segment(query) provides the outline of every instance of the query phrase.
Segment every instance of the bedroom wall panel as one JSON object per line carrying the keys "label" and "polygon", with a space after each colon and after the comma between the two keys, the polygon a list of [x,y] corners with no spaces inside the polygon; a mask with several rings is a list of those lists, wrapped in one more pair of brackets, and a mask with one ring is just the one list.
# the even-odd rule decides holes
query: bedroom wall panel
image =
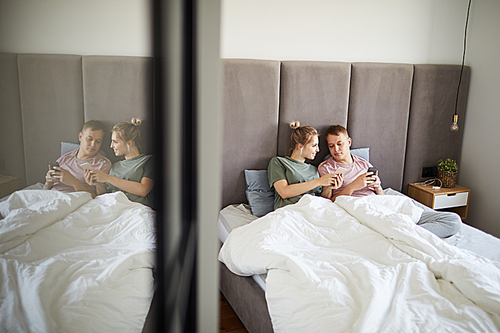
{"label": "bedroom wall panel", "polygon": [[414,74],[408,133],[403,192],[407,193],[408,183],[425,180],[421,176],[423,167],[437,166],[439,159],[451,158],[458,161],[460,157],[465,110],[470,76],[470,68],[465,65],[462,77],[458,102],[459,132],[451,132],[450,127],[452,122],[461,67],[460,65],[439,65],[423,64],[414,66]]}
{"label": "bedroom wall panel", "polygon": [[25,54],[20,54],[18,58],[20,91],[26,171],[26,180],[28,185],[38,182],[44,182],[48,163],[60,157],[60,145],[61,141],[78,142],[78,135],[84,123],[83,110],[83,93],[81,62],[81,56],[73,55]]}
{"label": "bedroom wall panel", "polygon": [[280,65],[279,61],[234,59],[223,59],[223,72],[222,103],[224,120],[223,127],[223,160],[227,162],[223,164],[222,177],[223,192],[222,207],[234,203],[246,202],[244,169],[267,169],[269,160],[277,154],[278,113]]}
{"label": "bedroom wall panel", "polygon": [[20,102],[19,82],[17,60],[17,54],[9,53],[0,53],[0,140],[3,144],[0,147],[0,174],[7,176],[14,176],[20,178],[20,186],[26,186],[26,181],[22,127],[22,120]]}
{"label": "bedroom wall panel", "polygon": [[[278,155],[282,156],[289,155],[291,129],[288,123],[299,120],[302,125],[308,125],[318,129],[321,135],[330,125],[339,124],[346,126],[347,122],[347,112],[348,108],[351,67],[350,63],[336,62],[301,61],[283,61],[281,67],[280,110],[278,148]],[[320,151],[311,163],[318,166],[329,152],[323,134],[320,138]]]}
{"label": "bedroom wall panel", "polygon": [[153,59],[148,57],[110,56],[83,56],[82,62],[83,82],[83,93],[85,121],[93,119],[102,121],[108,129],[105,134],[101,148],[112,162],[119,160],[110,148],[110,130],[117,122],[130,121],[134,117],[144,120],[140,126],[142,146],[145,153],[153,153],[152,143],[153,136],[152,129],[153,83]]}
{"label": "bedroom wall panel", "polygon": [[348,120],[348,130],[352,140],[352,147],[358,148],[365,147],[370,147],[370,162],[379,169],[379,175],[382,181],[383,188],[389,187],[400,191],[402,187],[408,122],[413,72],[413,65],[407,64],[357,63],[352,63],[352,70],[351,87]]}

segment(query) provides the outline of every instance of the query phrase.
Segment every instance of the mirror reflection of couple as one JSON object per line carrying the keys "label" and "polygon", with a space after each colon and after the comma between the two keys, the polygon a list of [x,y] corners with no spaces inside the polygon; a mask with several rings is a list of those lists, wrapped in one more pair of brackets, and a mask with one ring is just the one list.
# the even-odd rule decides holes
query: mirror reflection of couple
{"label": "mirror reflection of couple", "polygon": [[[274,205],[275,209],[298,202],[301,197],[305,194],[321,195],[334,201],[338,196],[345,195],[355,196],[378,195],[384,194],[378,172],[368,172],[368,168],[373,166],[367,161],[350,153],[351,140],[345,127],[338,125],[330,126],[325,135],[331,157],[321,163],[318,168],[305,162],[306,158],[312,161],[319,150],[319,133],[313,128],[309,126],[300,126],[299,122],[294,122],[289,125],[293,130],[291,137],[291,155],[283,157],[277,156],[271,159],[268,168],[268,178],[270,186],[275,189],[275,198]],[[338,168],[343,168],[343,174],[334,174]]]}
{"label": "mirror reflection of couple", "polygon": [[[153,208],[154,167],[153,155],[146,155],[141,152],[139,127],[141,120],[134,117],[131,122],[122,122],[115,125],[112,130],[111,141],[111,146],[116,156],[123,156],[124,159],[113,164],[99,152],[104,135],[104,126],[100,121],[92,120],[85,123],[79,135],[80,147],[61,156],[54,165],[50,165],[45,177],[46,181],[43,188],[66,192],[85,191],[91,193],[93,197],[108,192],[123,191],[131,201],[138,202]],[[83,164],[90,163],[90,168],[84,168]]]}

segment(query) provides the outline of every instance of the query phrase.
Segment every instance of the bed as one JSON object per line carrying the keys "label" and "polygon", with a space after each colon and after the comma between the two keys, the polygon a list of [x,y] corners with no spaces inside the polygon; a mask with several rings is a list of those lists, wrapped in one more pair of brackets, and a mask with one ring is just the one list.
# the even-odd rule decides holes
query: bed
{"label": "bed", "polygon": [[[454,111],[460,66],[424,64],[348,63],[305,61],[279,61],[244,59],[224,59],[223,111],[224,117],[224,159],[222,205],[219,236],[221,240],[236,238],[220,252],[220,289],[249,332],[267,332],[278,331],[324,331],[320,314],[328,307],[326,323],[343,331],[402,331],[424,331],[434,324],[443,329],[445,323],[459,330],[499,330],[498,267],[500,240],[463,223],[460,233],[443,241],[414,223],[420,208],[404,195],[409,183],[424,181],[421,168],[435,165],[441,157],[459,160],[462,132],[452,133],[448,128]],[[369,149],[370,162],[378,167],[384,191],[395,191],[385,199],[397,200],[392,203],[364,203],[376,208],[357,220],[357,229],[369,232],[364,237],[387,241],[393,237],[393,243],[383,245],[402,260],[420,260],[416,267],[429,260],[425,265],[435,267],[429,261],[461,259],[480,266],[477,270],[466,268],[453,277],[443,275],[443,271],[432,271],[434,287],[448,281],[446,289],[456,296],[457,285],[462,285],[461,304],[467,303],[491,283],[492,293],[485,299],[472,301],[484,305],[481,309],[465,310],[457,313],[482,313],[478,318],[470,314],[462,325],[450,312],[433,314],[429,306],[423,306],[424,317],[407,316],[413,320],[405,321],[403,317],[409,313],[418,314],[417,306],[391,308],[398,298],[405,299],[404,294],[392,293],[390,298],[368,293],[375,303],[367,303],[353,312],[346,311],[354,308],[341,303],[329,303],[320,297],[322,292],[299,288],[312,285],[336,285],[340,277],[329,277],[319,281],[297,279],[298,275],[314,277],[320,276],[313,266],[327,266],[327,262],[335,263],[330,254],[316,253],[329,259],[316,262],[307,258],[314,263],[306,268],[293,259],[299,256],[294,243],[302,244],[311,243],[304,235],[288,235],[282,239],[273,236],[280,223],[326,224],[319,216],[326,211],[334,215],[354,204],[347,202],[343,208],[329,202],[325,205],[323,198],[304,198],[297,205],[257,218],[249,213],[249,183],[245,177],[247,171],[264,172],[271,157],[287,154],[290,134],[288,123],[299,120],[324,132],[329,125],[340,124],[347,127],[353,140],[352,148]],[[369,223],[377,215],[395,215],[406,222],[406,232],[379,229],[377,234],[370,234],[377,227]],[[457,107],[460,120],[464,118],[470,68],[465,67]],[[325,140],[320,137],[320,151],[311,163],[318,165],[328,152]],[[367,281],[372,270],[366,269],[364,274],[357,275],[358,286],[364,284],[363,291],[373,288]],[[407,279],[395,280],[411,289],[420,286],[409,274]],[[420,259],[406,257],[411,250],[402,246],[411,242]],[[318,210],[317,217],[304,219],[311,206]],[[334,290],[353,290],[360,293],[359,289],[340,284]],[[381,299],[385,300],[379,311],[363,313],[362,309],[378,310],[376,306]],[[408,234],[419,234],[418,240],[402,239]],[[475,275],[475,271],[488,273],[491,280]],[[387,206],[408,208],[390,213]],[[422,295],[431,295],[435,291],[422,287]],[[321,239],[328,239],[327,235],[310,231]],[[369,257],[375,251],[371,249],[359,256]],[[427,252],[430,248],[437,248],[434,258]],[[305,291],[309,291],[320,300],[315,302]],[[270,270],[274,271],[270,281],[264,282]],[[461,279],[469,281],[480,281],[475,284],[462,284]],[[251,251],[237,250],[242,243]],[[345,237],[355,239],[357,235],[346,232]],[[305,303],[292,296],[297,294],[303,296]],[[253,189],[262,194],[266,191],[265,187]],[[345,318],[340,315],[345,314],[347,326],[338,322]],[[346,293],[345,302],[354,297]],[[352,249],[336,246],[346,252]],[[375,256],[371,260],[386,260]],[[425,305],[434,303],[427,298]],[[300,240],[287,243],[285,239]],[[306,311],[311,306],[316,312]],[[352,210],[348,216],[357,215]],[[234,226],[238,231],[232,236]],[[277,243],[267,243],[271,238]],[[422,244],[437,244],[428,247]]]}
{"label": "bed", "polygon": [[1,119],[0,138],[13,144],[0,148],[0,174],[18,177],[21,188],[29,189],[18,191],[0,201],[2,219],[0,250],[2,297],[0,316],[0,331],[64,332],[106,332],[110,331],[145,332],[153,329],[152,302],[154,287],[153,273],[155,260],[155,212],[148,207],[130,201],[121,193],[106,194],[95,199],[84,193],[67,194],[40,190],[50,161],[54,161],[67,149],[78,147],[78,134],[86,121],[93,119],[102,121],[107,128],[101,148],[112,163],[118,160],[110,148],[110,130],[114,124],[137,117],[143,120],[141,129],[144,153],[152,153],[153,59],[148,57],[0,53]]}
{"label": "bed", "polygon": [[132,202],[121,192],[106,194],[93,199],[89,193],[83,192],[67,193],[33,189],[16,192],[0,203],[1,226],[0,231],[0,292],[2,301],[0,305],[0,330],[7,332],[93,332],[116,331],[141,332],[150,307],[153,294],[153,271],[155,260],[155,212],[147,206]]}

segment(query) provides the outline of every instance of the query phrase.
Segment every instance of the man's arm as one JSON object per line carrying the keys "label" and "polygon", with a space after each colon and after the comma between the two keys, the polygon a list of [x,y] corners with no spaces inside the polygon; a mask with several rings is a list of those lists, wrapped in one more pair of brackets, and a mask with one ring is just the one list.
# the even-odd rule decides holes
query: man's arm
{"label": "man's arm", "polygon": [[59,170],[56,175],[53,176],[54,179],[74,188],[76,192],[77,191],[83,191],[87,192],[91,194],[93,198],[95,197],[95,193],[94,193],[87,188],[82,182],[75,177],[67,170],[60,167],[54,167],[55,170]]}
{"label": "man's arm", "polygon": [[[335,200],[338,196],[345,195],[349,196],[353,194],[354,192],[362,189],[366,187],[374,187],[378,179],[378,185],[379,186],[381,191],[380,183],[380,179],[379,181],[378,176],[370,177],[366,177],[370,174],[368,172],[360,175],[352,182],[349,184],[336,195],[331,198],[332,201],[336,201]],[[375,182],[372,178],[376,178]],[[375,190],[377,191],[376,187]],[[377,194],[379,194],[378,191]],[[383,190],[382,193],[383,195]]]}

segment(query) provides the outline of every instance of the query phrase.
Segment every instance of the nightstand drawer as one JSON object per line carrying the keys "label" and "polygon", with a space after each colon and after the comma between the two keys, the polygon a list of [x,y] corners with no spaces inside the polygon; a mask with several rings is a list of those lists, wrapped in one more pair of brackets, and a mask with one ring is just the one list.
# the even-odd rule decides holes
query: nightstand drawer
{"label": "nightstand drawer", "polygon": [[459,193],[451,194],[436,195],[435,198],[434,205],[433,209],[439,209],[450,208],[455,207],[466,206],[468,201],[468,192],[463,192]]}

